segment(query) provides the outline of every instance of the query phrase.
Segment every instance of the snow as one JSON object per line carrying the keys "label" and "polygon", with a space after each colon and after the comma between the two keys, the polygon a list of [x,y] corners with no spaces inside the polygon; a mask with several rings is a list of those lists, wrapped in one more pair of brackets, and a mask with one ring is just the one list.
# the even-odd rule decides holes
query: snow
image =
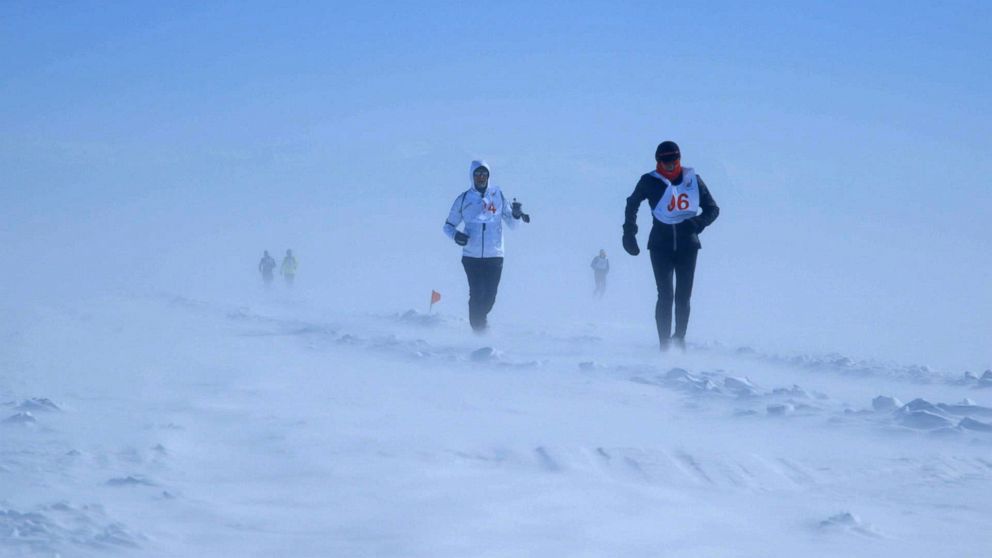
{"label": "snow", "polygon": [[988,522],[992,514],[992,393],[957,377],[921,367],[802,354],[781,356],[708,344],[691,344],[687,353],[660,355],[647,335],[632,341],[623,325],[585,322],[546,329],[498,318],[488,337],[474,336],[455,305],[434,312],[350,313],[312,305],[304,294],[267,294],[239,304],[171,295],[119,295],[20,308],[3,327],[0,384],[0,555],[21,556],[451,556],[970,556],[992,545]]}

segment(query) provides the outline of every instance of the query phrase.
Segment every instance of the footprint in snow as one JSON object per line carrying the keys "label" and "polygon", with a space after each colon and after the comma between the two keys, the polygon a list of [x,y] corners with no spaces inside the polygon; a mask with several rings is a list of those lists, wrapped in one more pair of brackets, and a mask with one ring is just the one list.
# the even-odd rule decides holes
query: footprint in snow
{"label": "footprint in snow", "polygon": [[498,359],[498,353],[493,347],[483,347],[474,351],[470,355],[470,360],[477,362],[486,362],[496,360]]}
{"label": "footprint in snow", "polygon": [[31,412],[27,411],[22,411],[8,417],[2,421],[3,424],[12,425],[28,425],[36,423],[37,421]]}
{"label": "footprint in snow", "polygon": [[819,522],[818,528],[827,532],[849,532],[871,537],[880,537],[881,533],[870,524],[865,522],[856,515],[849,512],[842,512]]}
{"label": "footprint in snow", "polygon": [[57,412],[61,410],[56,404],[49,399],[45,398],[30,398],[22,401],[14,407],[16,410],[28,412]]}
{"label": "footprint in snow", "polygon": [[110,479],[105,483],[109,486],[114,486],[118,487],[123,486],[156,486],[155,483],[142,477],[134,476],[129,475],[125,477],[118,477]]}

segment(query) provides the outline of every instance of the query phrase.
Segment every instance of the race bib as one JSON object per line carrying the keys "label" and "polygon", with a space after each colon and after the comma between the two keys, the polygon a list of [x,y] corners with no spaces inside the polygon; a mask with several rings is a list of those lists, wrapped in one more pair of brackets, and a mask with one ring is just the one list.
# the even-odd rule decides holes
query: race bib
{"label": "race bib", "polygon": [[490,222],[499,220],[501,209],[495,202],[493,192],[489,192],[486,196],[482,198],[478,213],[475,219],[479,222]]}
{"label": "race bib", "polygon": [[666,185],[664,194],[653,210],[653,216],[658,220],[666,224],[676,224],[697,215],[699,211],[699,193],[698,182],[693,168],[683,168],[683,181],[679,185],[674,185],[662,176],[655,173]]}

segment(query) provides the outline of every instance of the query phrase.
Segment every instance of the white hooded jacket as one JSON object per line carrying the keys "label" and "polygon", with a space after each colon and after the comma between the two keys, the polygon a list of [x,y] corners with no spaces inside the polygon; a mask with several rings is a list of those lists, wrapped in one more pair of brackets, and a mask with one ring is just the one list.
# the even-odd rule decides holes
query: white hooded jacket
{"label": "white hooded jacket", "polygon": [[[492,184],[492,168],[483,161],[472,161],[470,168],[470,188],[455,199],[443,228],[444,234],[453,239],[460,225],[464,223],[463,232],[469,237],[468,242],[463,248],[463,256],[477,258],[504,257],[503,239],[503,223],[512,229],[516,227],[516,223],[512,216],[512,208],[500,189]],[[490,177],[489,185],[483,194],[475,188],[473,173],[479,166],[489,170]]]}

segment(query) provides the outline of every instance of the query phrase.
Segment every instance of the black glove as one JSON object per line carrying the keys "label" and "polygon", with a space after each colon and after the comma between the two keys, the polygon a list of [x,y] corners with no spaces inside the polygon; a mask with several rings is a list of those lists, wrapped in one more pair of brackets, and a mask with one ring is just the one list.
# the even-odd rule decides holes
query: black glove
{"label": "black glove", "polygon": [[701,223],[698,217],[694,217],[689,220],[694,230],[693,232],[697,234],[702,232],[704,230],[705,226],[701,224]]}
{"label": "black glove", "polygon": [[522,212],[522,204],[515,199],[511,205],[512,217],[516,219],[522,219],[526,223],[530,223],[530,216]]}
{"label": "black glove", "polygon": [[629,254],[636,257],[640,252],[636,239],[637,227],[636,225],[630,225],[624,224],[623,229],[624,233],[622,239],[623,249]]}
{"label": "black glove", "polygon": [[511,205],[512,213],[513,218],[517,219],[521,219],[522,215],[523,215],[522,210],[522,205],[515,197]]}
{"label": "black glove", "polygon": [[465,246],[469,239],[468,235],[460,231],[456,231],[454,235],[454,242],[460,246]]}

